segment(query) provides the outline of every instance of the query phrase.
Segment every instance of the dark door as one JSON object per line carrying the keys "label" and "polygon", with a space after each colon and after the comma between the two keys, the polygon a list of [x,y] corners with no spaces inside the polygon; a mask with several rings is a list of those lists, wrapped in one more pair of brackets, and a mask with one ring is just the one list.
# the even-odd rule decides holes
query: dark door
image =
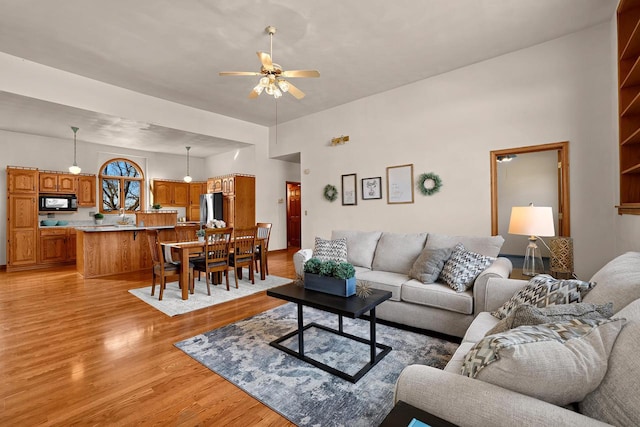
{"label": "dark door", "polygon": [[301,243],[301,185],[297,182],[287,182],[287,247],[300,247]]}

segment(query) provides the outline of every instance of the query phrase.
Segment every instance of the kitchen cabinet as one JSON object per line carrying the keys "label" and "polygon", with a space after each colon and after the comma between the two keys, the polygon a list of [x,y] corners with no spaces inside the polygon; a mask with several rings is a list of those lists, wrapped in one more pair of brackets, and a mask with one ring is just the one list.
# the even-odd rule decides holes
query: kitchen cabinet
{"label": "kitchen cabinet", "polygon": [[207,193],[207,182],[191,182],[189,185],[189,205],[187,211],[187,221],[200,221],[200,195]]}
{"label": "kitchen cabinet", "polygon": [[76,194],[77,190],[77,177],[76,175],[53,172],[40,172],[39,177],[39,187],[40,193],[53,193]]}
{"label": "kitchen cabinet", "polygon": [[222,191],[222,178],[210,178],[207,182],[207,193],[223,192]]}
{"label": "kitchen cabinet", "polygon": [[163,206],[178,206],[187,207],[189,203],[189,187],[187,183],[178,181],[159,180],[153,180],[153,204],[159,204]]}
{"label": "kitchen cabinet", "polygon": [[232,174],[219,177],[210,178],[207,182],[213,182],[220,181],[221,191],[223,194],[223,218],[227,226],[237,228],[251,227],[256,225],[255,210],[255,176],[238,174]]}
{"label": "kitchen cabinet", "polygon": [[37,169],[25,168],[7,167],[7,229],[6,254],[7,272],[34,267],[37,263],[37,242],[38,220],[37,186],[38,174]]}
{"label": "kitchen cabinet", "polygon": [[75,261],[76,255],[76,230],[73,228],[54,228],[48,229],[40,228],[40,240],[39,263],[43,264],[60,263]]}
{"label": "kitchen cabinet", "polygon": [[77,201],[78,207],[96,207],[96,175],[79,175],[77,178]]}

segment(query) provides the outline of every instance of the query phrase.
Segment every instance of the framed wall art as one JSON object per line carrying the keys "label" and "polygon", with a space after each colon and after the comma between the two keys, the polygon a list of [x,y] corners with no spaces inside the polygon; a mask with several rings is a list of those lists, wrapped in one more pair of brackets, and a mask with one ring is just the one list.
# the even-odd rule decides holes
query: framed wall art
{"label": "framed wall art", "polygon": [[365,178],[361,180],[362,200],[380,199],[382,198],[381,187],[381,177],[374,177],[370,178]]}
{"label": "framed wall art", "polygon": [[342,176],[342,205],[357,205],[357,179],[356,174],[346,174]]}
{"label": "framed wall art", "polygon": [[386,167],[387,175],[387,204],[414,203],[413,164],[408,164],[404,165]]}

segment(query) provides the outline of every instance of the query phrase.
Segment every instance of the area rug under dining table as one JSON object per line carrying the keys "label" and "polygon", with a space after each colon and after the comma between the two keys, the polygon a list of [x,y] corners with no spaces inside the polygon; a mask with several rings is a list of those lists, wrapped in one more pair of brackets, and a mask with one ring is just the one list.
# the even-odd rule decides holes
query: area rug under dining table
{"label": "area rug under dining table", "polygon": [[[458,345],[448,341],[379,324],[377,330],[377,341],[392,347],[392,351],[355,384],[330,374],[270,346],[269,342],[297,328],[297,309],[294,303],[287,304],[235,323],[207,332],[177,343],[177,347],[193,358],[299,426],[377,426],[392,408],[394,385],[403,368],[411,364],[423,364],[443,369]],[[370,346],[335,335],[314,327],[305,331],[305,354],[343,370],[358,369],[370,359]],[[304,306],[305,323],[315,322],[337,329],[338,316]],[[369,322],[361,319],[344,319],[344,331],[368,339]],[[297,349],[297,337],[281,343],[293,349]]]}

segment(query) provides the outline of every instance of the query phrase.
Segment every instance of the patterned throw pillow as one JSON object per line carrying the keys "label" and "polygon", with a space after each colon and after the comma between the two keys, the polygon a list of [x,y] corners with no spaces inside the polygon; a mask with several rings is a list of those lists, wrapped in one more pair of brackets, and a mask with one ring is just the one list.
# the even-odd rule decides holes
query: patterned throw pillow
{"label": "patterned throw pillow", "polygon": [[313,252],[313,257],[320,259],[322,261],[332,260],[338,262],[347,262],[347,239],[345,238],[331,240],[327,240],[317,237],[315,239],[315,244]]}
{"label": "patterned throw pillow", "polygon": [[511,311],[521,304],[526,303],[538,307],[545,307],[550,305],[563,304],[579,303],[588,292],[595,287],[596,282],[586,282],[572,279],[566,280],[556,279],[546,274],[542,274],[532,278],[527,285],[516,293],[513,297],[497,310],[491,314],[499,319],[503,319],[511,313]]}
{"label": "patterned throw pillow", "polygon": [[445,263],[451,255],[453,248],[432,249],[424,248],[419,257],[418,257],[409,271],[409,276],[426,284],[434,283],[438,278],[443,268]]}
{"label": "patterned throw pillow", "polygon": [[508,316],[501,320],[490,330],[484,336],[497,334],[524,325],[534,325],[557,322],[566,321],[574,319],[605,319],[609,318],[614,314],[613,309],[613,303],[603,304],[603,305],[584,303],[566,304],[552,305],[540,308],[524,303],[515,308]]}
{"label": "patterned throw pillow", "polygon": [[486,256],[466,250],[463,244],[459,243],[454,247],[453,252],[450,257],[446,262],[440,275],[440,278],[453,289],[457,292],[463,292],[472,287],[477,276],[495,261],[495,258]]}
{"label": "patterned throw pillow", "polygon": [[626,319],[575,319],[570,321],[531,326],[521,326],[503,333],[485,337],[473,346],[466,356],[460,374],[487,382],[561,406],[580,401],[600,384],[608,368],[608,359],[615,341]]}

